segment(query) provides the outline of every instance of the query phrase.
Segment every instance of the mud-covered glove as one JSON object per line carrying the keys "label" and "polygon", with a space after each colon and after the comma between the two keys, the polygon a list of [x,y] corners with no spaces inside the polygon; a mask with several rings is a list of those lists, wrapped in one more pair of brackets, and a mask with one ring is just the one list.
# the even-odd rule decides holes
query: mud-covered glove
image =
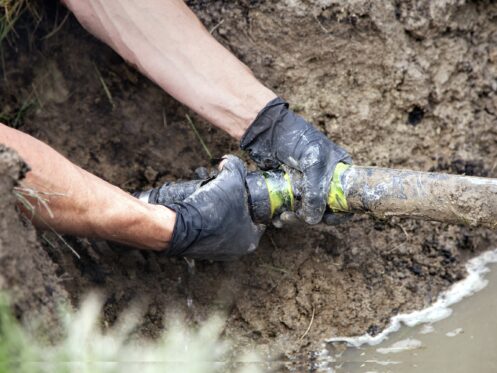
{"label": "mud-covered glove", "polygon": [[250,126],[242,138],[240,145],[242,149],[247,151],[260,168],[265,169],[275,168],[283,164],[303,172],[303,189],[302,208],[297,212],[297,216],[309,224],[318,224],[322,219],[326,222],[337,222],[331,215],[323,219],[331,181],[335,167],[340,162],[351,163],[351,158],[345,150],[330,140],[322,133],[300,116],[289,110],[287,102],[280,98],[275,98],[264,107]]}
{"label": "mud-covered glove", "polygon": [[[199,259],[220,260],[234,259],[255,250],[264,231],[264,226],[254,224],[249,213],[247,192],[245,183],[246,175],[246,169],[243,162],[235,156],[226,156],[226,160],[221,171],[216,178],[210,181],[181,202],[166,204],[167,207],[175,211],[177,215],[171,243],[166,254],[170,256],[185,256]],[[160,191],[155,198],[160,198]],[[152,199],[149,203],[155,203]]]}

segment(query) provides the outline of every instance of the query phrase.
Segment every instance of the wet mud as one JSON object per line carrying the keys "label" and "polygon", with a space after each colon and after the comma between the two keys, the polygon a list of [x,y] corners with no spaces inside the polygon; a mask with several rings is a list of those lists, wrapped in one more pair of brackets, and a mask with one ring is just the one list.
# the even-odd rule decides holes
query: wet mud
{"label": "wet mud", "polygon": [[[497,5],[490,1],[301,1],[197,1],[188,2],[214,36],[252,69],[258,78],[290,102],[294,109],[351,152],[356,164],[496,177],[497,129]],[[8,230],[12,240],[1,248],[18,247],[49,258],[35,268],[57,274],[57,280],[43,279],[45,286],[60,284],[76,306],[83,295],[94,288],[106,294],[105,321],[109,325],[133,302],[142,302],[147,310],[139,331],[145,337],[157,336],[167,318],[182,312],[194,324],[215,311],[224,312],[227,318],[225,335],[237,341],[294,353],[315,350],[328,337],[379,333],[392,315],[424,307],[436,299],[437,294],[465,275],[464,262],[495,243],[495,234],[489,230],[396,218],[382,220],[358,215],[340,227],[269,228],[256,253],[231,263],[196,262],[194,270],[183,260],[68,236],[65,240],[81,255],[79,260],[55,236],[45,234],[51,244],[32,233],[26,243],[21,230]],[[5,66],[0,83],[0,109],[10,124],[46,142],[80,166],[129,191],[160,185],[163,181],[192,178],[194,169],[210,163],[184,115],[189,113],[214,157],[227,153],[241,154],[237,143],[180,105],[80,27],[71,15],[57,33],[41,39],[53,30],[55,4],[50,5],[51,14],[34,31],[28,20],[20,23],[16,44],[4,49]],[[20,119],[13,115],[28,103],[32,103]],[[112,103],[105,94],[99,74],[112,94]],[[32,307],[20,302],[19,316]],[[66,10],[59,8],[59,23]],[[12,267],[25,265],[19,260]]]}

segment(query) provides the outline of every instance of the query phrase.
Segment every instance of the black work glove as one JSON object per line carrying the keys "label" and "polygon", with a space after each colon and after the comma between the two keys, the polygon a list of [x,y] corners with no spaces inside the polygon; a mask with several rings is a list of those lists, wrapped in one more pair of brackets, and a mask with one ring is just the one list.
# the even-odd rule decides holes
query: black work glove
{"label": "black work glove", "polygon": [[318,224],[322,219],[326,222],[337,221],[330,215],[323,219],[332,177],[336,164],[340,162],[351,163],[351,158],[345,150],[333,142],[300,116],[288,109],[288,103],[280,98],[275,98],[264,107],[241,139],[240,148],[248,151],[251,157],[261,169],[271,169],[283,164],[303,172],[303,189],[302,208],[297,212],[297,216],[309,224]]}
{"label": "black work glove", "polygon": [[[255,250],[264,231],[264,226],[254,224],[249,213],[247,192],[245,183],[246,175],[246,169],[243,162],[235,156],[226,156],[226,160],[222,169],[216,178],[210,181],[181,202],[166,204],[167,207],[175,211],[177,215],[171,243],[166,254],[170,256],[186,256],[199,259],[222,260],[229,260],[251,252]],[[150,204],[157,202],[149,199]],[[160,192],[155,194],[160,198]]]}

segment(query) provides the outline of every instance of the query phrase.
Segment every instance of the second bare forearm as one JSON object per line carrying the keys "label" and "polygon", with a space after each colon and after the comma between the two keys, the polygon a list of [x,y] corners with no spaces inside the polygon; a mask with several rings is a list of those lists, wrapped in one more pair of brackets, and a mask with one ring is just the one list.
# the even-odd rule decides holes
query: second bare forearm
{"label": "second bare forearm", "polygon": [[174,225],[175,213],[165,207],[149,205],[137,200],[120,189],[76,166],[50,147],[28,135],[0,124],[0,142],[16,150],[31,168],[18,191],[26,202],[19,205],[38,227],[45,228],[49,227],[59,232],[83,236],[95,237],[112,240],[133,246],[158,250],[166,248]]}

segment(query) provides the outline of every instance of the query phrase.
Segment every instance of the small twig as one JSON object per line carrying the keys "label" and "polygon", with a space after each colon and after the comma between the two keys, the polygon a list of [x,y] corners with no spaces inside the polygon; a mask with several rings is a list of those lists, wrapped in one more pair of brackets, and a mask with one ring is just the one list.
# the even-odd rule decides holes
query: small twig
{"label": "small twig", "polygon": [[395,252],[399,249],[405,246],[406,244],[406,242],[402,242],[404,243],[400,243],[400,244],[395,246],[389,250],[385,251],[386,254],[389,254]]}
{"label": "small twig", "polygon": [[405,228],[400,224],[399,223],[395,223],[396,226],[400,227],[403,232],[405,235],[406,239],[410,238],[409,237],[409,236]]}
{"label": "small twig", "polygon": [[[0,58],[2,69],[4,81],[7,83],[8,79],[7,80],[7,75],[5,63],[4,53],[2,45],[0,44]],[[1,40],[0,42],[1,43]]]}
{"label": "small twig", "polygon": [[494,173],[493,172],[497,166],[497,161],[495,161],[491,169],[490,170],[489,174],[490,176]]}
{"label": "small twig", "polygon": [[323,31],[328,34],[330,33],[330,31],[324,27],[324,26],[316,15],[314,15],[314,17],[317,22]]}
{"label": "small twig", "polygon": [[98,68],[96,64],[95,63],[93,64],[99,80],[110,103],[113,109],[115,108],[115,104],[112,97],[111,93]]}
{"label": "small twig", "polygon": [[167,128],[168,126],[167,118],[166,113],[164,107],[162,110],[162,115],[164,128]]}
{"label": "small twig", "polygon": [[57,248],[53,242],[48,238],[46,232],[43,232],[43,235],[42,233],[41,238],[53,249],[57,249]]}
{"label": "small twig", "polygon": [[193,130],[197,138],[201,144],[205,151],[209,157],[209,159],[212,159],[213,158],[211,153],[207,146],[203,140],[200,134],[197,129],[192,120],[188,114],[185,114],[186,118]]}
{"label": "small twig", "polygon": [[31,194],[38,199],[40,195],[53,196],[64,196],[62,197],[68,196],[64,193],[51,192],[37,191],[31,188],[19,187],[14,187],[15,191],[16,190],[24,193]]}
{"label": "small twig", "polygon": [[60,276],[57,278],[57,282],[60,283],[60,282],[69,281],[73,279],[72,275],[71,277],[67,272],[65,273],[64,273]]}
{"label": "small twig", "polygon": [[219,28],[219,26],[223,24],[224,23],[224,19],[220,19],[222,20],[219,22],[214,26],[210,29],[209,33],[212,34]]}
{"label": "small twig", "polygon": [[276,244],[273,237],[272,238],[272,234],[267,234],[267,236],[271,243],[273,247],[277,250],[279,250],[279,248]]}
{"label": "small twig", "polygon": [[299,344],[308,333],[310,330],[313,323],[314,318],[315,314],[315,308],[313,305],[311,319],[307,329],[303,335],[299,338],[298,342]]}
{"label": "small twig", "polygon": [[38,104],[40,109],[43,109],[44,105],[42,101],[41,100],[39,95],[35,84],[33,82],[32,84],[33,94],[34,94],[36,101]]}
{"label": "small twig", "polygon": [[286,274],[286,275],[290,273],[288,270],[281,268],[269,265],[270,264],[262,264],[261,267],[264,268],[265,268]]}
{"label": "small twig", "polygon": [[190,258],[184,257],[183,258],[187,264],[189,268],[191,268],[195,267],[195,260]]}
{"label": "small twig", "polygon": [[62,241],[65,246],[69,248],[78,259],[81,259],[80,255],[79,255],[73,247],[57,232],[42,218],[41,217],[42,222],[47,225],[48,228]]}

